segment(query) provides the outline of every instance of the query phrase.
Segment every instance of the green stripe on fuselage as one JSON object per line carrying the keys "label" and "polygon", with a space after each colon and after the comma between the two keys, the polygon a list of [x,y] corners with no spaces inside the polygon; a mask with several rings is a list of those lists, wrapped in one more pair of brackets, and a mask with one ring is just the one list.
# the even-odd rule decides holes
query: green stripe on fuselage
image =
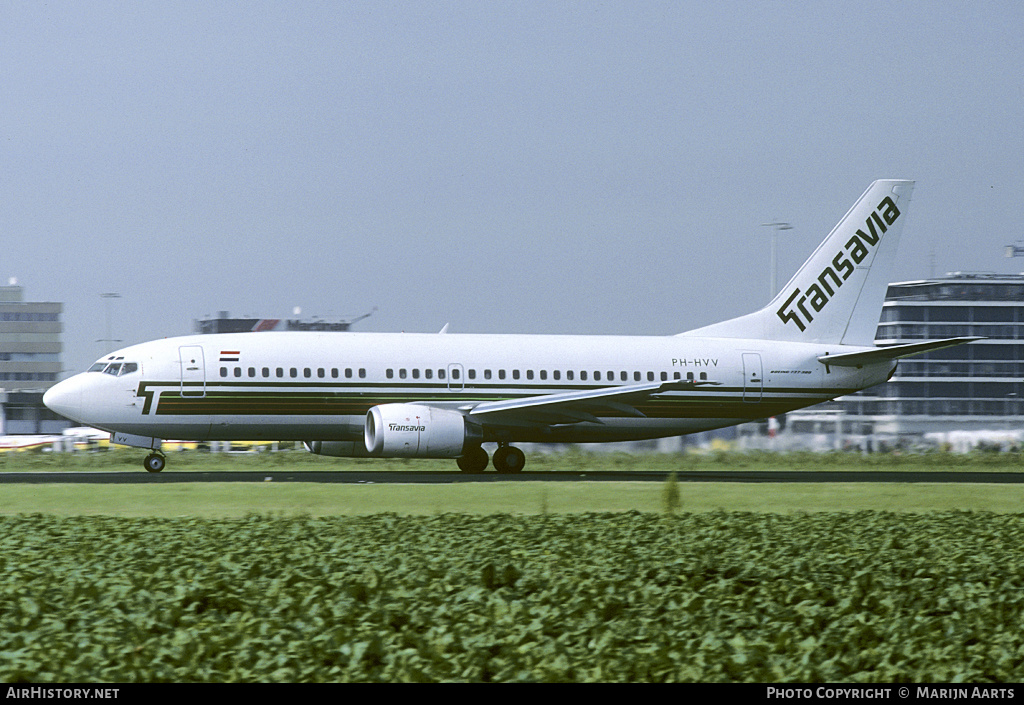
{"label": "green stripe on fuselage", "polygon": [[[477,402],[539,396],[556,392],[599,389],[603,385],[576,385],[556,388],[520,385],[476,385],[456,391],[445,386],[404,383],[379,384],[369,387],[365,384],[318,382],[207,382],[204,396],[194,396],[195,392],[204,389],[202,383],[187,384],[183,396],[181,383],[142,382],[137,395],[145,399],[143,414],[195,416],[199,415],[222,416],[277,416],[294,415],[363,416],[373,406],[386,403]],[[829,390],[831,394],[800,388],[766,388],[761,391],[761,399],[755,402],[743,400],[744,388],[716,387],[713,391],[705,388],[691,392],[672,392],[638,402],[631,406],[650,418],[760,418],[819,403],[855,390]],[[600,399],[593,402],[600,416],[608,418],[628,417],[629,414],[601,408]]]}

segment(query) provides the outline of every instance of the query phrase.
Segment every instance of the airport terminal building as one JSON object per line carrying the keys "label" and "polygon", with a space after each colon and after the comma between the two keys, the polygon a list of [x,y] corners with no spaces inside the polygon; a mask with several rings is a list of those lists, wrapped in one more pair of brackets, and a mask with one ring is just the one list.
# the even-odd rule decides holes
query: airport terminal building
{"label": "airport terminal building", "polygon": [[0,288],[0,434],[35,434],[58,433],[69,425],[67,421],[49,411],[42,403],[42,393],[57,382],[62,368],[61,317],[63,304],[52,302],[25,302],[23,287],[13,282]]}

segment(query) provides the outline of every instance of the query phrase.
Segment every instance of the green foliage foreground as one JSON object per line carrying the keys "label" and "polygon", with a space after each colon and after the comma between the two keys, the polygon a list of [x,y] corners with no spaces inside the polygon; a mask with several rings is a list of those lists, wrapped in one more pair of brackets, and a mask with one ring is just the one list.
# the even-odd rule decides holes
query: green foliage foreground
{"label": "green foliage foreground", "polygon": [[956,512],[916,515],[866,511],[786,515],[737,512],[667,515],[637,513],[518,516],[374,516],[333,518],[251,516],[233,520],[30,516],[0,517],[0,679],[7,681],[667,681],[1021,681],[1024,677],[1024,515]]}

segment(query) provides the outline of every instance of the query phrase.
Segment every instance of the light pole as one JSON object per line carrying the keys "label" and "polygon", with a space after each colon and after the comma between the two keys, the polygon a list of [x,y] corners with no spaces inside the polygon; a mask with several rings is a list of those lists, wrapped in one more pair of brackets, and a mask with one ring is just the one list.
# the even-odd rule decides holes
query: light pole
{"label": "light pole", "polygon": [[[101,298],[106,300],[105,310],[106,324],[106,338],[98,340],[95,342],[107,344],[121,342],[121,339],[112,339],[111,326],[111,320],[110,299],[122,298],[120,294],[111,292],[99,294]],[[101,355],[109,351],[108,345],[104,345]]]}
{"label": "light pole", "polygon": [[778,232],[781,230],[790,230],[794,228],[789,223],[775,221],[777,222],[763,223],[761,227],[772,227],[771,242],[770,273],[770,289],[769,300],[773,299],[777,292],[777,246]]}

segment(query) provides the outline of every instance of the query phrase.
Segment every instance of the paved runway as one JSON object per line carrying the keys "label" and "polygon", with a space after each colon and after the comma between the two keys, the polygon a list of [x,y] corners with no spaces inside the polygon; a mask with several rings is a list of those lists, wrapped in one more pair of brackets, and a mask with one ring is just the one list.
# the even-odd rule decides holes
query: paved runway
{"label": "paved runway", "polygon": [[[409,471],[268,471],[192,472],[165,472],[153,474],[142,471],[92,472],[20,472],[0,473],[0,484],[148,484],[202,482],[273,482],[409,484],[430,484],[468,482],[499,482],[562,481],[665,482],[669,472],[613,471],[586,472],[572,471],[548,472],[528,472],[512,475],[494,473],[470,474],[457,472]],[[1024,473],[961,472],[825,471],[677,471],[676,475],[679,482],[788,483],[980,483],[1013,484],[1024,483]]]}

